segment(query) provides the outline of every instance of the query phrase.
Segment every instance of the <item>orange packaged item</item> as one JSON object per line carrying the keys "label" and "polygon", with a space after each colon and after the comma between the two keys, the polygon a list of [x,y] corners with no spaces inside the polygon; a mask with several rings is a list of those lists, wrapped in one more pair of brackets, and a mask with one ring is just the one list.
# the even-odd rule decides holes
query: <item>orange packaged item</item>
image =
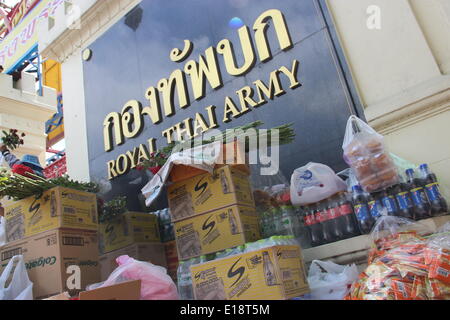
{"label": "orange packaged item", "polygon": [[352,114],[348,120],[344,139],[342,147],[344,151],[344,159],[353,170],[357,179],[365,191],[370,193],[384,189],[394,184],[398,183],[398,173],[393,161],[385,148],[383,141],[383,137],[374,130],[367,124]]}

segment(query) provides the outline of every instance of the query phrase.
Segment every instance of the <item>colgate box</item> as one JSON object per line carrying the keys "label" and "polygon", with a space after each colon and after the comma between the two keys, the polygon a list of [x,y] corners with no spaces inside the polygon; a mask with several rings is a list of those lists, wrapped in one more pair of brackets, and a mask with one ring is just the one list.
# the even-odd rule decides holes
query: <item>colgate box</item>
{"label": "colgate box", "polygon": [[295,298],[310,292],[308,284],[300,247],[295,245],[281,245],[268,247],[211,261],[191,267],[191,274],[195,298],[197,300],[283,300]]}
{"label": "colgate box", "polygon": [[172,222],[178,221],[231,205],[241,205],[254,207],[255,205],[250,181],[247,173],[239,170],[236,168],[229,165],[215,169],[213,174],[207,173],[201,174],[168,186],[168,198],[171,218]]}
{"label": "colgate box", "polygon": [[32,196],[18,201],[9,203],[5,208],[6,232],[6,238],[7,242],[13,241],[32,236],[39,233],[58,228],[70,228],[96,231],[98,229],[97,208],[97,200],[95,194],[62,187],[57,187],[46,191],[39,197]]}
{"label": "colgate box", "polygon": [[34,299],[42,299],[67,291],[72,295],[76,295],[89,284],[100,282],[100,273],[97,232],[93,231],[70,229],[56,229],[9,243],[0,249],[0,267],[1,271],[5,268],[11,258],[16,255],[23,255],[26,267],[30,280],[33,284],[33,295]]}

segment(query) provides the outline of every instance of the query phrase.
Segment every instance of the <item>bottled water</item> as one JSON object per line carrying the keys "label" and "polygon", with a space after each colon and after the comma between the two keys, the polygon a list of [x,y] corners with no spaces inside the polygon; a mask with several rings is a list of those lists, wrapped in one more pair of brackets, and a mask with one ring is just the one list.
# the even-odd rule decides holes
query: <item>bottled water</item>
{"label": "bottled water", "polygon": [[180,261],[177,274],[178,284],[178,289],[179,295],[181,300],[194,300],[192,282],[190,268],[192,261],[193,260],[189,260],[187,261]]}

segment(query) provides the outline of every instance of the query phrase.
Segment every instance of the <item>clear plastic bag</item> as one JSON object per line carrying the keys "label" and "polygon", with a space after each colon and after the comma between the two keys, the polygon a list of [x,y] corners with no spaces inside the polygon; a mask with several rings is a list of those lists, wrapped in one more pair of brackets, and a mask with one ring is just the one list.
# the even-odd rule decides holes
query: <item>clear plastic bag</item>
{"label": "clear plastic bag", "polygon": [[168,274],[166,269],[160,266],[157,266],[150,263],[136,260],[126,255],[124,255],[117,258],[116,261],[119,266],[113,271],[106,281],[99,283],[87,286],[87,290],[93,290],[98,288],[110,286],[122,282],[132,280],[141,280],[141,300],[178,300],[179,298],[176,285]]}
{"label": "clear plastic bag", "polygon": [[402,218],[386,217],[395,219],[386,219],[374,228],[372,237],[377,244],[376,248],[372,249],[369,258],[368,266],[364,272],[360,274],[359,279],[352,285],[350,293],[345,299],[354,300],[450,300],[450,233],[442,232],[431,234],[429,228],[419,223]]}
{"label": "clear plastic bag", "polygon": [[355,264],[345,266],[336,264],[330,261],[324,261],[314,260],[311,264],[308,276],[308,283],[311,291],[307,298],[314,300],[342,300],[348,294],[351,284],[358,279],[358,270]]}
{"label": "clear plastic bag", "polygon": [[347,184],[340,178],[339,178],[331,168],[323,164],[310,162],[306,165],[293,171],[291,178],[291,184],[290,195],[292,204],[297,205],[305,205],[321,201],[339,192],[347,190]]}
{"label": "clear plastic bag", "polygon": [[383,142],[383,137],[367,124],[352,114],[348,120],[344,139],[342,147],[344,151],[344,159],[353,170],[364,191],[371,193],[384,189],[399,182],[398,173],[393,161],[387,151]]}
{"label": "clear plastic bag", "polygon": [[24,260],[22,255],[17,255],[19,256],[15,256],[10,260],[0,276],[0,300],[33,300],[33,291],[32,293],[33,283],[29,279],[25,265]]}

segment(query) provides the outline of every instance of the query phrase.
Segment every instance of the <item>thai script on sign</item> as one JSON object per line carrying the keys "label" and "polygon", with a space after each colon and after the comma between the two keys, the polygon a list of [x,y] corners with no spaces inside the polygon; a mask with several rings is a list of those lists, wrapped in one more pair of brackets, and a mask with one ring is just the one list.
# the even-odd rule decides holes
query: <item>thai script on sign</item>
{"label": "thai script on sign", "polygon": [[[243,26],[237,30],[243,57],[243,65],[237,65],[237,54],[231,41],[227,39],[220,40],[217,45],[208,47],[197,59],[188,59],[193,51],[193,43],[185,39],[183,50],[176,48],[170,51],[170,61],[177,63],[185,62],[183,67],[173,71],[169,77],[159,80],[155,86],[148,87],[144,94],[147,101],[145,107],[139,100],[131,100],[125,103],[120,112],[110,112],[103,121],[104,151],[110,152],[118,145],[124,144],[126,140],[137,137],[143,131],[145,119],[149,119],[153,125],[161,123],[165,117],[170,117],[176,114],[177,110],[185,110],[191,105],[191,101],[203,99],[206,95],[206,84],[216,91],[224,86],[218,58],[222,57],[226,71],[229,75],[237,77],[247,75],[255,66],[257,61],[266,62],[273,58],[272,52],[268,39],[268,32],[273,28],[281,50],[286,51],[294,47],[283,12],[276,9],[270,9],[261,14],[254,23],[252,32],[249,27]],[[297,78],[299,61],[294,59],[290,65],[278,68],[269,74],[268,84],[261,80],[254,81],[251,85],[247,85],[236,91],[236,97],[225,96],[220,118],[225,124],[265,104],[269,101],[287,93],[282,86],[282,76],[288,81],[291,91],[301,86]],[[195,138],[212,129],[219,127],[218,117],[220,110],[214,104],[205,108],[206,115],[198,113],[162,131],[162,135],[168,143]],[[149,153],[156,151],[155,138],[149,138],[149,148],[143,144],[107,163],[109,180],[126,173],[144,159],[149,159]],[[189,80],[191,90],[187,90]]]}

